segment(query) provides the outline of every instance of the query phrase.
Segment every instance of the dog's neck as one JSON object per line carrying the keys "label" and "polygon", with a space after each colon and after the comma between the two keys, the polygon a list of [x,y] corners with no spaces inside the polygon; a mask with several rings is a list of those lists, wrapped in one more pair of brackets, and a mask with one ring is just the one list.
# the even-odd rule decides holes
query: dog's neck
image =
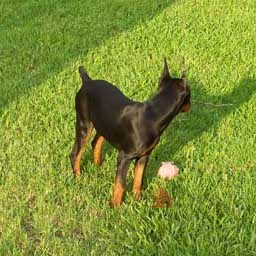
{"label": "dog's neck", "polygon": [[148,106],[148,111],[150,111],[153,117],[155,124],[156,122],[157,129],[159,129],[159,132],[162,133],[164,129],[168,126],[171,120],[179,113],[180,109],[185,97],[185,92],[181,92],[176,90],[165,90],[163,89],[155,96],[150,100],[147,102]]}

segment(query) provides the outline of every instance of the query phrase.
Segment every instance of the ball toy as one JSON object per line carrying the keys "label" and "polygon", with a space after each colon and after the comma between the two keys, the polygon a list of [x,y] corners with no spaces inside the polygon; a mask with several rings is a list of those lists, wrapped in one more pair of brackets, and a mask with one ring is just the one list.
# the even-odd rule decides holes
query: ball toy
{"label": "ball toy", "polygon": [[170,180],[179,175],[179,168],[171,162],[162,162],[162,164],[158,171],[158,176],[159,176],[165,179]]}

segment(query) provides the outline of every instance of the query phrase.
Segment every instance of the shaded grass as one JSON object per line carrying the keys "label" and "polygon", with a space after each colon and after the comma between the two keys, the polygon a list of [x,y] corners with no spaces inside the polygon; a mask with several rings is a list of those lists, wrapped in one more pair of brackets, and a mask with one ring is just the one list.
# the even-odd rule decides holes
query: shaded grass
{"label": "shaded grass", "polygon": [[[153,16],[154,11],[147,13],[153,7],[158,8],[151,2],[143,2],[145,13],[144,19],[140,22],[132,15],[130,30],[125,31],[128,27],[126,18],[121,23],[126,28],[117,33],[100,34],[100,42],[94,42],[83,52],[75,51],[66,59],[54,51],[37,53],[40,57],[39,66],[45,70],[27,90],[26,82],[34,78],[27,73],[25,80],[20,74],[28,60],[16,59],[17,73],[4,77],[1,92],[7,92],[10,85],[19,86],[21,91],[9,95],[2,93],[3,104],[0,128],[0,254],[9,255],[180,255],[255,255],[255,211],[256,193],[254,188],[255,174],[255,109],[256,105],[255,86],[255,27],[252,22],[255,18],[255,9],[253,1],[238,3],[231,1],[209,3],[205,1],[196,4],[191,1],[181,1],[173,4]],[[185,56],[189,71],[189,78],[193,95],[193,111],[188,115],[180,114],[170,126],[152,156],[145,177],[146,188],[142,202],[134,202],[130,192],[132,177],[128,176],[128,190],[125,203],[120,209],[109,210],[108,204],[115,172],[116,152],[107,144],[104,149],[105,161],[102,168],[94,167],[89,149],[85,153],[82,167],[83,173],[79,180],[73,180],[68,157],[74,139],[74,96],[81,83],[77,73],[77,66],[84,64],[93,78],[104,78],[116,84],[128,95],[137,100],[144,100],[156,91],[156,82],[161,70],[162,55],[168,57],[173,75],[179,75],[182,56]],[[181,167],[182,173],[176,180],[166,183],[155,176],[160,161],[172,160]],[[153,209],[154,192],[161,186],[168,190],[174,199],[172,209]],[[83,8],[77,8],[77,19],[68,18],[68,14],[75,13],[70,3],[62,6],[67,21],[72,27],[84,13]],[[70,38],[78,45],[88,33],[87,43],[95,34],[93,28],[84,28],[82,35],[71,34]],[[24,21],[34,16],[35,10],[25,7],[34,4],[30,1],[23,5]],[[96,3],[90,6],[95,9],[95,24],[99,24],[96,17],[105,14]],[[36,41],[34,32],[27,29],[27,35],[31,41],[23,48],[28,51],[32,40]],[[133,1],[117,1],[118,5],[136,9]],[[6,16],[6,26],[18,22],[14,16]],[[8,53],[4,55],[5,71],[11,66]],[[219,107],[200,103],[197,101],[214,104],[233,104]],[[54,11],[45,3],[45,7],[51,16]],[[62,42],[61,32],[54,36]],[[66,61],[60,66],[55,58]],[[62,51],[68,53],[68,43]],[[59,28],[49,24],[53,31]],[[13,46],[19,47],[19,42],[14,42]],[[116,19],[109,20],[115,24]],[[24,89],[26,93],[19,93]]]}
{"label": "shaded grass", "polygon": [[137,1],[132,0],[128,1],[94,1],[93,4],[89,1],[76,0],[71,2],[66,0],[56,1],[45,0],[40,2],[30,1],[19,1],[13,2],[3,1],[0,5],[0,10],[2,14],[0,20],[0,25],[1,55],[6,57],[0,59],[0,82],[4,85],[0,87],[0,105],[1,109],[10,102],[18,98],[21,94],[25,94],[29,92],[31,88],[39,85],[44,81],[56,75],[80,56],[85,56],[89,50],[100,45],[106,40],[141,23],[151,18],[167,6],[174,1],[161,0],[156,3],[143,0]]}

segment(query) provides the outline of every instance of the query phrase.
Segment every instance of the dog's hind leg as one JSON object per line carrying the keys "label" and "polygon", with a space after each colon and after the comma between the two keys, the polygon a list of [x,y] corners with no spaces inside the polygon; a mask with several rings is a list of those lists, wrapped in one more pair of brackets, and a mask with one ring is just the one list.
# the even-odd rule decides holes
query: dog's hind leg
{"label": "dog's hind leg", "polygon": [[82,155],[84,151],[86,145],[90,137],[93,130],[93,126],[92,123],[89,122],[82,125],[78,125],[77,129],[76,130],[76,137],[72,152],[71,151],[70,157],[71,163],[73,170],[74,175],[77,176],[80,174],[80,164]]}
{"label": "dog's hind leg", "polygon": [[86,144],[90,138],[91,135],[93,130],[93,126],[89,119],[88,112],[87,104],[85,100],[81,101],[80,95],[78,92],[76,99],[76,136],[74,145],[71,153],[70,156],[71,163],[73,170],[74,175],[77,176],[80,174],[80,166],[81,158],[85,148]]}
{"label": "dog's hind leg", "polygon": [[98,133],[97,132],[91,144],[92,145],[93,151],[94,163],[99,166],[102,164],[102,148],[104,140],[104,137],[102,136]]}

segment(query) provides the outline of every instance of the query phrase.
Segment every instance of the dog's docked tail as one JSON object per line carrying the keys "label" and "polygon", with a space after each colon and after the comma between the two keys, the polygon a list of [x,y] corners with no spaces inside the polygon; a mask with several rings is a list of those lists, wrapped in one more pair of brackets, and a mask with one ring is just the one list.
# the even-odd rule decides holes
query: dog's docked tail
{"label": "dog's docked tail", "polygon": [[80,74],[80,76],[82,80],[83,84],[84,83],[88,81],[92,80],[88,74],[87,73],[84,67],[82,66],[80,66],[78,70]]}

